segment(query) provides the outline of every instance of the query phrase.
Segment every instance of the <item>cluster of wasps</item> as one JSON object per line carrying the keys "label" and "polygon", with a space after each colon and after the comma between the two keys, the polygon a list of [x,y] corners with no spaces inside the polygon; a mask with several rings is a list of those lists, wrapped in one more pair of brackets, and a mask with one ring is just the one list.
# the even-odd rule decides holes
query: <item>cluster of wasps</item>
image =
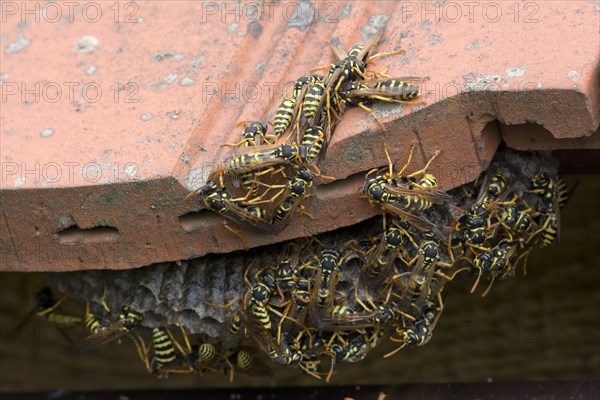
{"label": "cluster of wasps", "polygon": [[[71,295],[66,293],[57,301],[53,295],[50,287],[45,287],[36,293],[36,306],[12,331],[11,336],[17,336],[34,317],[43,317],[52,325],[56,326],[66,341],[74,345],[75,350],[80,353],[85,353],[110,343],[128,340],[133,343],[148,372],[162,378],[167,377],[169,373],[195,373],[202,374],[207,371],[225,373],[233,382],[234,372],[239,371],[254,375],[270,375],[272,370],[254,358],[254,349],[245,347],[229,348],[201,339],[192,342],[184,327],[180,325],[183,345],[176,339],[168,326],[156,327],[151,330],[150,339],[151,347],[140,332],[139,325],[144,321],[144,315],[126,304],[115,317],[105,300],[106,288],[101,303],[107,314],[100,318],[91,312],[89,302],[86,298],[85,313],[80,317],[61,311],[61,306]],[[80,341],[74,344],[73,339],[74,333],[72,328],[83,326],[88,334]]]}
{"label": "cluster of wasps", "polygon": [[[481,296],[486,296],[496,279],[501,279],[514,275],[516,267],[521,263],[525,273],[528,256],[534,247],[546,247],[553,243],[559,244],[560,222],[560,210],[564,207],[576,188],[576,184],[570,188],[559,175],[552,176],[547,172],[541,171],[532,177],[527,187],[520,191],[515,190],[514,186],[500,170],[485,175],[477,196],[463,216],[457,221],[455,229],[458,234],[454,239],[460,247],[468,249],[469,256],[463,255],[476,271],[478,275],[470,293],[475,291],[482,275],[486,274],[490,276],[490,283]],[[468,197],[472,196],[468,189],[462,187]]]}
{"label": "cluster of wasps", "polygon": [[[274,249],[247,253],[243,267],[243,290],[226,304],[210,303],[206,295],[202,301],[207,307],[226,311],[227,320],[217,338],[198,333],[198,328],[178,322],[181,339],[177,339],[166,321],[160,326],[150,323],[151,331],[141,327],[143,315],[154,308],[137,311],[131,306],[124,306],[118,316],[111,317],[106,288],[99,303],[107,313],[102,319],[92,313],[88,303],[81,317],[65,315],[58,309],[67,297],[55,302],[47,288],[38,294],[38,305],[32,314],[46,317],[51,323],[61,326],[84,325],[89,335],[76,345],[80,351],[87,351],[108,343],[125,339],[133,343],[148,372],[163,378],[172,373],[224,372],[232,381],[236,372],[254,375],[270,375],[272,370],[268,363],[295,368],[317,379],[331,379],[339,362],[360,362],[368,352],[384,341],[391,340],[398,346],[384,357],[390,357],[403,348],[426,345],[431,338],[446,302],[443,292],[445,284],[459,275],[464,278],[474,271],[472,294],[483,276],[489,275],[490,283],[481,296],[487,295],[494,281],[514,275],[519,263],[525,268],[527,256],[535,246],[544,247],[558,241],[561,209],[574,192],[561,178],[535,164],[531,154],[504,149],[482,177],[449,193],[438,191],[435,177],[426,171],[436,154],[421,170],[405,175],[409,162],[396,174],[391,166],[371,171],[366,176],[363,193],[373,204],[382,208],[384,215],[342,231],[287,242]],[[139,298],[135,305],[147,303]]]}
{"label": "cluster of wasps", "polygon": [[[38,306],[31,315],[45,316],[54,324],[68,326],[83,324],[89,333],[76,347],[83,352],[115,341],[130,340],[149,373],[162,377],[175,373],[225,372],[232,380],[235,372],[262,375],[271,373],[265,358],[279,365],[296,368],[313,377],[330,381],[338,363],[362,361],[369,351],[388,339],[398,346],[384,357],[391,357],[403,348],[428,344],[445,305],[444,286],[462,272],[476,271],[473,293],[484,275],[490,275],[490,283],[482,295],[487,295],[495,280],[513,275],[520,262],[525,267],[531,249],[557,241],[560,228],[559,212],[573,192],[560,178],[543,170],[525,177],[514,165],[493,164],[482,178],[451,193],[440,191],[436,177],[427,170],[440,152],[435,152],[422,169],[407,173],[415,149],[411,147],[407,163],[396,173],[388,153],[389,166],[367,172],[361,194],[384,214],[349,234],[328,234],[296,240],[283,244],[275,257],[271,248],[265,258],[248,253],[244,268],[242,292],[226,304],[215,304],[203,299],[204,305],[227,311],[229,319],[218,339],[198,335],[195,328],[178,322],[181,337],[178,341],[166,321],[160,326],[151,326],[151,335],[138,328],[144,321],[144,313],[127,304],[115,318],[103,295],[101,303],[107,314],[102,319],[92,313],[88,304],[82,317],[64,315],[58,310],[66,297],[54,302],[48,290],[38,296]],[[316,177],[328,179],[318,168],[344,111],[353,105],[368,111],[381,124],[368,105],[376,101],[414,104],[420,93],[417,84],[427,78],[392,78],[382,73],[367,72],[366,67],[374,59],[397,52],[370,55],[370,50],[382,38],[382,30],[366,44],[357,44],[346,51],[332,43],[338,61],[330,65],[326,77],[314,73],[299,78],[289,94],[274,111],[273,134],[268,134],[267,122],[244,122],[243,141],[230,145],[239,152],[224,162],[208,183],[197,191],[206,207],[234,223],[269,233],[279,232],[302,207]],[[225,188],[226,177],[243,187],[247,193],[236,197]],[[505,161],[519,158],[515,152],[505,150]]]}
{"label": "cluster of wasps", "polygon": [[[187,196],[199,194],[206,208],[218,213],[230,221],[265,233],[275,233],[285,228],[296,211],[303,212],[302,201],[307,197],[316,177],[323,179],[334,179],[320,173],[318,165],[325,155],[335,129],[346,109],[350,107],[359,107],[369,112],[385,131],[381,121],[368,106],[375,101],[398,103],[425,104],[414,101],[420,96],[418,83],[429,78],[407,77],[392,77],[380,72],[369,72],[365,69],[371,61],[379,57],[405,53],[398,51],[370,55],[371,50],[379,41],[384,33],[382,29],[368,43],[354,45],[347,52],[336,43],[332,42],[332,47],[338,60],[327,67],[316,67],[311,74],[298,78],[290,91],[276,108],[266,115],[273,115],[273,121],[268,123],[261,121],[242,121],[237,125],[245,125],[241,141],[235,144],[223,144],[234,148],[235,155],[224,161],[221,167],[212,173],[209,183]],[[236,197],[225,187],[225,177],[231,177],[234,185],[243,187],[246,193]],[[239,236],[247,248],[247,243],[238,230],[226,224],[226,228]],[[313,72],[328,67],[327,75],[323,76]],[[268,131],[269,123],[272,127],[272,134]]]}

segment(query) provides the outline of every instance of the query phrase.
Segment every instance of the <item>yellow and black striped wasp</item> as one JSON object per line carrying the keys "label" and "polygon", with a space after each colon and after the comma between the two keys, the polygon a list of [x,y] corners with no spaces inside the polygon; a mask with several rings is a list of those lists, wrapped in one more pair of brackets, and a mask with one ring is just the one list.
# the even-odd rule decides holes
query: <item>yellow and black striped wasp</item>
{"label": "yellow and black striped wasp", "polygon": [[331,127],[325,124],[325,120],[321,120],[319,124],[316,124],[307,128],[302,136],[301,145],[306,148],[306,155],[305,157],[307,161],[313,164],[319,164],[324,157],[326,153],[328,143],[327,141],[328,133]]}
{"label": "yellow and black striped wasp", "polygon": [[219,355],[218,362],[218,367],[224,374],[228,376],[230,382],[233,382],[234,378],[235,372],[239,372],[251,376],[261,377],[274,375],[272,369],[270,368],[256,357],[252,349],[239,347],[235,349],[226,349]]}
{"label": "yellow and black striped wasp", "polygon": [[514,269],[518,260],[514,263],[511,262],[513,257],[519,248],[517,245],[521,240],[511,240],[504,238],[499,241],[498,244],[489,250],[481,253],[476,256],[472,263],[474,267],[478,270],[478,276],[470,292],[474,292],[483,273],[487,272],[491,275],[492,279],[487,289],[482,293],[481,297],[485,297],[490,290],[496,278],[502,278],[510,274]]}
{"label": "yellow and black striped wasp", "polygon": [[264,146],[260,146],[257,150],[253,148],[249,151],[244,151],[240,154],[232,157],[225,161],[223,165],[222,171],[218,171],[215,175],[216,176],[222,172],[228,174],[234,174],[239,175],[244,173],[255,172],[273,167],[284,165],[301,164],[303,159],[301,152],[305,149],[295,144],[290,144],[284,143]]}
{"label": "yellow and black striped wasp", "polygon": [[358,297],[358,293],[355,289],[354,296],[355,302],[363,306],[363,310],[356,310],[348,306],[335,304],[336,290],[337,285],[341,277],[341,267],[348,254],[342,255],[337,249],[325,248],[321,252],[313,287],[311,291],[309,314],[312,324],[319,329],[335,330],[344,329],[356,329],[373,325],[373,319],[379,315],[380,311],[375,307],[371,309],[365,306]]}
{"label": "yellow and black striped wasp", "polygon": [[77,351],[82,352],[86,352],[119,339],[132,333],[136,326],[143,321],[143,315],[129,306],[123,306],[116,322],[106,326],[96,326],[95,333],[90,334],[79,343],[76,347]]}
{"label": "yellow and black striped wasp", "polygon": [[380,101],[405,104],[424,105],[424,102],[415,102],[421,95],[420,88],[417,83],[430,79],[427,77],[398,77],[396,78],[380,78],[347,82],[342,85],[337,93],[341,103],[350,106],[357,106],[370,113],[383,130],[386,130],[384,124],[368,105],[374,101]]}
{"label": "yellow and black striped wasp", "polygon": [[[399,197],[399,202],[406,210],[413,211],[420,211],[428,209],[434,204],[442,204],[452,202],[452,197],[446,193],[438,189],[437,180],[432,174],[426,173],[429,166],[441,152],[440,150],[436,151],[423,168],[408,175],[403,175],[405,170],[411,162],[415,147],[411,146],[407,162],[394,178],[391,161],[384,143],[384,148],[389,164],[389,178],[395,183],[384,188],[391,194]],[[417,181],[415,177],[421,175],[421,179]]]}
{"label": "yellow and black striped wasp", "polygon": [[[337,42],[331,41],[332,48],[338,60],[336,63],[330,64],[328,73],[325,79],[325,83],[333,85],[334,92],[338,92],[342,84],[349,81],[354,81],[358,78],[366,79],[366,68],[369,62],[382,56],[404,54],[403,50],[381,53],[369,56],[371,50],[381,39],[385,29],[381,29],[365,44],[357,44],[353,46],[346,53],[343,49]],[[324,67],[318,67],[313,70],[321,69]]]}
{"label": "yellow and black striped wasp", "polygon": [[513,202],[505,203],[501,201],[512,192],[507,183],[506,178],[503,173],[499,172],[494,173],[490,170],[486,174],[477,197],[471,206],[468,212],[458,223],[457,229],[463,232],[467,245],[485,250],[482,246],[488,238],[491,225],[490,217],[491,211],[502,205],[506,205]]}
{"label": "yellow and black striped wasp", "polygon": [[220,146],[224,146],[241,147],[241,146],[248,147],[262,145],[269,145],[274,143],[275,136],[267,134],[268,126],[264,122],[258,121],[239,121],[235,126],[246,125],[241,135],[243,139],[239,142],[234,144],[227,143]]}
{"label": "yellow and black striped wasp", "polygon": [[[385,227],[380,240],[373,250],[368,253],[368,257],[363,266],[363,272],[372,282],[374,287],[377,282],[374,281],[380,276],[385,277],[390,268],[394,263],[397,258],[400,251],[410,244],[417,247],[410,233],[410,224],[399,218],[392,218],[392,221]],[[384,225],[386,219],[384,217]]]}
{"label": "yellow and black striped wasp", "polygon": [[383,356],[389,358],[405,347],[422,346],[428,343],[432,337],[436,325],[445,305],[441,298],[440,292],[437,294],[438,303],[432,300],[428,300],[423,306],[420,317],[414,321],[409,322],[403,326],[396,329],[396,333],[401,337],[398,338],[390,337],[391,342],[402,343],[399,347]]}
{"label": "yellow and black striped wasp", "polygon": [[[262,209],[255,206],[245,208],[235,203],[233,197],[228,192],[221,188],[213,181],[209,181],[205,186],[189,194],[186,198],[198,194],[201,196],[203,202],[207,208],[221,215],[231,221],[240,224],[268,233],[274,233],[274,228],[270,223]],[[225,227],[240,237],[247,248],[248,246],[244,238],[237,231],[225,224]]]}
{"label": "yellow and black striped wasp", "polygon": [[[274,111],[274,132],[278,138],[285,133],[289,127],[293,127],[293,129],[297,129],[302,112],[301,112],[307,93],[311,91],[313,86],[319,84],[323,79],[322,75],[314,74],[299,77],[290,91],[284,98]],[[314,92],[311,96],[313,98]]]}
{"label": "yellow and black striped wasp", "polygon": [[433,204],[442,204],[453,200],[448,194],[437,189],[435,185],[431,185],[432,175],[428,174],[419,182],[414,182],[410,180],[420,174],[424,174],[431,163],[438,155],[439,151],[427,162],[424,168],[407,176],[401,175],[409,164],[414,150],[414,145],[411,149],[408,161],[396,177],[393,172],[393,164],[389,156],[385,143],[384,148],[389,164],[389,170],[374,169],[368,172],[362,190],[364,195],[373,203],[380,205],[383,210],[407,222],[417,229],[425,231],[439,231],[435,224],[425,218],[419,211],[429,208]]}
{"label": "yellow and black striped wasp", "polygon": [[65,329],[73,327],[81,323],[83,318],[73,316],[59,312],[58,310],[62,303],[70,297],[69,294],[65,294],[59,301],[55,300],[49,287],[44,287],[35,294],[36,305],[34,309],[27,314],[15,328],[11,332],[10,336],[14,336],[20,332],[36,317],[45,317],[50,324],[58,328],[61,335],[70,343],[72,343],[72,339]]}
{"label": "yellow and black striped wasp", "polygon": [[[323,81],[324,88],[319,88],[319,96],[313,99],[311,107],[315,110],[315,114],[320,118],[321,110],[323,110],[325,122],[329,127],[326,138],[326,144],[331,140],[330,135],[334,129],[335,123],[330,113],[336,110],[341,114],[341,104],[337,94],[345,83],[353,81],[357,79],[367,79],[366,72],[365,73],[367,63],[373,59],[384,55],[401,54],[401,51],[377,54],[368,58],[369,52],[375,44],[379,42],[383,34],[383,29],[380,29],[368,43],[364,45],[360,44],[353,46],[347,54],[341,47],[332,42],[332,47],[339,61],[329,65],[329,69],[327,74]],[[312,71],[324,68],[325,67],[317,67]]]}
{"label": "yellow and black striped wasp", "polygon": [[165,324],[165,328],[155,327],[152,331],[152,341],[153,353],[146,344],[140,334],[136,332],[132,336],[133,341],[140,357],[144,363],[149,373],[162,377],[167,377],[169,373],[185,374],[190,373],[197,373],[201,374],[207,370],[218,371],[208,364],[215,359],[217,352],[215,345],[207,342],[191,345],[188,336],[180,321],[179,325],[185,345],[185,348],[176,340],[169,328]]}
{"label": "yellow and black striped wasp", "polygon": [[545,247],[556,241],[558,247],[560,240],[560,210],[567,202],[576,188],[575,184],[570,190],[564,181],[558,176],[553,179],[545,172],[541,172],[532,178],[532,188],[529,192],[538,194],[538,202],[536,207],[538,214],[536,220],[539,229],[532,233],[528,243],[541,234],[540,247]]}
{"label": "yellow and black striped wasp", "polygon": [[[152,341],[154,350],[150,358],[149,372],[157,374],[165,374],[171,372],[175,372],[190,373],[193,369],[186,359],[183,363],[177,359],[182,356],[178,355],[175,346],[170,334],[167,334],[167,330],[155,326],[152,331]],[[177,362],[177,365],[173,365]]]}
{"label": "yellow and black striped wasp", "polygon": [[284,228],[288,223],[294,212],[299,207],[303,207],[299,204],[308,196],[308,190],[312,187],[312,183],[314,178],[312,173],[307,169],[303,167],[298,169],[297,174],[287,184],[281,201],[274,210],[272,217],[271,223],[275,228],[278,231]]}
{"label": "yellow and black striped wasp", "polygon": [[458,263],[456,261],[451,264],[441,261],[441,256],[440,247],[433,232],[425,232],[424,239],[420,244],[417,254],[409,264],[410,272],[401,273],[391,279],[391,284],[395,285],[398,279],[404,277],[408,274],[408,278],[404,279],[401,288],[400,294],[393,293],[399,298],[400,304],[400,310],[411,315],[422,308],[425,303],[431,298],[432,290],[433,277],[438,276],[449,281],[453,280],[457,274],[466,269],[461,269],[454,271],[451,277],[438,270],[442,268],[451,269]]}
{"label": "yellow and black striped wasp", "polygon": [[[269,301],[277,289],[275,270],[269,267],[264,267],[255,274],[254,279],[255,283],[251,284],[247,277],[248,269],[246,271],[244,280],[249,288],[246,293],[242,305],[242,315],[244,328],[251,338],[258,343],[261,348],[270,356],[277,354],[284,358],[284,350],[281,346],[280,336],[281,332],[281,328],[284,320],[294,320],[277,310],[274,305],[269,304]],[[276,330],[272,316],[278,317],[280,320]]]}
{"label": "yellow and black striped wasp", "polygon": [[[270,145],[274,143],[277,138],[277,136],[267,134],[268,126],[264,122],[256,121],[239,121],[236,126],[242,125],[246,126],[242,134],[242,140],[235,144],[224,144],[221,146],[233,146],[238,147],[242,146],[247,147],[263,145]],[[258,186],[254,184],[253,180],[255,175],[253,172],[240,174],[240,180],[242,185],[249,193],[249,195],[255,196],[258,190]]]}
{"label": "yellow and black striped wasp", "polygon": [[518,234],[524,234],[530,231],[534,224],[529,208],[520,210],[516,206],[510,205],[511,206],[502,207],[500,211],[499,218],[500,223],[508,230],[511,235]]}

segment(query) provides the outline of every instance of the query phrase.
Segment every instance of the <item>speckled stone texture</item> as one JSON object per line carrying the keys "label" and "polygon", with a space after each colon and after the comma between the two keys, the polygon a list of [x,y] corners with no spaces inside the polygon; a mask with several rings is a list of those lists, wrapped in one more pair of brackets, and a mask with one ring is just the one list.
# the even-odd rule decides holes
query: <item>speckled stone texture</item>
{"label": "speckled stone texture", "polygon": [[364,110],[349,110],[337,129],[321,170],[338,181],[320,186],[305,206],[314,219],[299,216],[279,235],[248,234],[251,248],[326,231],[360,222],[378,213],[356,194],[367,170],[385,164],[383,141],[402,163],[411,144],[418,144],[414,166],[418,167],[438,149],[443,151],[430,170],[438,177],[442,188],[449,189],[474,179],[490,161],[501,139],[518,149],[600,148],[599,60],[597,51],[600,9],[597,2],[569,1],[513,3],[350,1],[253,2],[249,3],[209,2],[29,3],[4,1],[2,6],[1,127],[1,270],[62,271],[103,268],[122,269],[242,249],[243,243],[223,227],[219,217],[203,210],[196,201],[183,202],[184,195],[205,183],[208,173],[231,151],[220,144],[239,140],[238,120],[262,119],[295,79],[317,65],[324,65],[335,59],[327,41],[336,37],[344,47],[367,40],[382,26],[386,31],[377,51],[407,50],[405,55],[375,60],[372,67],[394,76],[430,76],[423,86],[425,107],[375,104],[374,110],[388,128],[384,133]]}

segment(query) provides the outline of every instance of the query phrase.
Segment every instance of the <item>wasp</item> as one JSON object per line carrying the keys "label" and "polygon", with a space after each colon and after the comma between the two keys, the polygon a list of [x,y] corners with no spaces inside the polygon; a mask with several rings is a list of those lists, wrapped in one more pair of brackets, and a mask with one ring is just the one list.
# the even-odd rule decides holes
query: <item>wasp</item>
{"label": "wasp", "polygon": [[[434,204],[442,204],[452,201],[451,196],[442,191],[438,190],[437,179],[433,175],[426,172],[433,160],[441,153],[438,149],[422,169],[404,177],[403,173],[410,163],[416,146],[412,145],[410,150],[407,162],[392,181],[396,184],[387,186],[386,190],[392,194],[398,196],[400,204],[406,209],[410,211],[420,211],[428,209]],[[387,152],[387,148],[384,146],[389,165],[389,177],[393,176],[391,160]],[[422,178],[417,182],[413,181],[414,177],[422,174]]]}
{"label": "wasp", "polygon": [[[205,206],[211,210],[236,223],[251,227],[267,233],[273,233],[274,230],[269,221],[264,218],[266,216],[261,209],[254,206],[248,209],[241,206],[235,203],[231,195],[226,191],[222,189],[213,181],[209,181],[204,187],[195,192],[192,192],[188,197],[193,194],[199,193],[203,200]],[[225,224],[227,229],[231,231],[242,238],[246,247],[248,247],[244,239],[232,228]]]}
{"label": "wasp", "polygon": [[282,299],[284,298],[283,293],[286,292],[292,292],[296,289],[298,277],[298,270],[297,266],[301,250],[301,246],[296,243],[289,243],[286,247],[284,254],[280,259],[277,266],[277,281],[276,285]]}
{"label": "wasp", "polygon": [[247,147],[260,145],[265,144],[269,145],[274,143],[275,137],[267,134],[268,128],[267,124],[263,122],[259,121],[240,121],[235,126],[246,125],[246,126],[241,135],[243,139],[239,142],[234,144],[224,144],[221,146]]}
{"label": "wasp", "polygon": [[275,134],[279,137],[285,132],[292,122],[295,116],[298,103],[295,97],[289,97],[284,99],[277,109],[275,114],[274,121],[274,130]]}
{"label": "wasp", "polygon": [[[277,137],[272,135],[267,135],[267,126],[264,122],[256,121],[240,121],[237,125],[245,124],[246,126],[242,134],[242,141],[236,144],[225,144],[221,146],[234,146],[238,147],[242,146],[247,147],[265,144],[269,145],[274,143]],[[244,188],[249,191],[250,195],[254,196],[257,194],[258,188],[253,181],[255,174],[250,172],[251,173],[242,173],[240,176],[240,180]]]}
{"label": "wasp", "polygon": [[92,350],[100,346],[111,342],[131,333],[139,323],[143,322],[143,315],[129,306],[123,306],[118,318],[116,322],[101,329],[83,339],[83,340],[77,347],[78,352],[84,352]]}
{"label": "wasp", "polygon": [[340,276],[340,266],[345,258],[342,258],[338,250],[330,248],[324,248],[318,258],[318,263],[316,275],[310,294],[310,312],[314,323],[321,328],[331,323],[331,312],[335,306],[333,304],[334,300],[335,288]]}
{"label": "wasp", "polygon": [[286,226],[294,212],[300,205],[300,204],[307,196],[308,189],[312,187],[312,183],[314,178],[313,174],[306,168],[300,168],[296,176],[293,177],[288,183],[281,203],[274,210],[271,222],[278,230]]}
{"label": "wasp", "polygon": [[318,285],[318,304],[322,306],[326,304],[329,297],[330,299],[333,292],[330,288],[330,286],[336,287],[334,286],[337,281],[337,274],[339,273],[340,253],[334,249],[325,249],[321,251],[321,256],[319,262],[319,266],[317,279]]}
{"label": "wasp", "polygon": [[274,123],[274,131],[277,137],[280,137],[292,124],[298,114],[298,109],[302,104],[307,92],[312,85],[322,81],[322,76],[315,74],[311,74],[300,78],[296,81],[292,89],[291,93],[286,96],[275,110]]}
{"label": "wasp", "polygon": [[326,132],[323,123],[307,128],[302,137],[301,145],[306,147],[306,160],[310,162],[317,163],[325,156],[326,148]]}
{"label": "wasp", "polygon": [[157,327],[153,329],[152,334],[154,350],[154,354],[153,360],[156,364],[154,369],[159,369],[163,366],[173,363],[177,359],[177,355],[175,351],[175,347],[171,338],[167,335],[166,331],[161,328]]}
{"label": "wasp", "polygon": [[280,145],[261,146],[261,149],[257,150],[252,149],[251,151],[232,157],[224,163],[224,171],[231,173],[240,174],[253,172],[274,166],[289,165],[302,162],[305,157],[300,153],[306,149],[293,144],[289,144],[285,143]]}
{"label": "wasp", "polygon": [[421,78],[417,77],[403,77],[395,79],[393,78],[378,79],[373,81],[375,84],[372,92],[367,90],[365,94],[371,98],[383,101],[398,102],[409,102],[415,99],[421,95],[420,91],[418,86],[411,83],[412,82],[419,82],[430,79],[426,77]]}
{"label": "wasp", "polygon": [[295,288],[293,295],[295,305],[297,310],[301,311],[310,303],[311,299],[309,289],[310,284],[308,279],[300,277],[296,283]]}
{"label": "wasp", "polygon": [[355,363],[364,359],[371,348],[366,334],[360,334],[351,339],[347,344],[341,346],[338,342],[331,345],[330,350],[332,354],[332,359],[330,369],[325,382],[329,383],[333,375],[334,368],[336,362],[346,362]]}
{"label": "wasp", "polygon": [[[359,78],[366,79],[365,71],[367,63],[373,59],[385,55],[402,54],[402,51],[383,53],[368,57],[369,52],[374,45],[379,42],[383,34],[383,30],[379,30],[368,43],[364,45],[360,44],[353,46],[348,53],[332,42],[332,47],[339,61],[329,65],[329,70],[324,80],[325,88],[325,93],[321,98],[320,105],[317,110],[321,108],[326,98],[326,110],[331,110],[331,100],[334,99],[334,105],[337,104],[335,93],[339,92],[342,85],[347,82],[353,81]],[[325,67],[318,67],[312,70],[321,69]]]}
{"label": "wasp", "polygon": [[321,80],[316,80],[312,84],[308,90],[302,103],[302,117],[309,123],[313,122],[315,116],[321,105],[323,96],[324,96],[326,89],[326,84]]}
{"label": "wasp", "polygon": [[57,327],[62,336],[69,342],[72,343],[70,336],[62,329],[75,326],[82,322],[82,318],[71,316],[57,311],[61,304],[70,297],[68,294],[64,295],[61,299],[57,301],[55,300],[49,287],[44,287],[35,294],[36,304],[34,309],[28,313],[14,329],[11,333],[11,337],[15,335],[19,332],[32,321],[34,317],[45,317],[49,323]]}
{"label": "wasp", "polygon": [[[374,45],[378,43],[383,35],[383,29],[379,30],[367,44],[357,44],[351,47],[347,53],[339,46],[331,42],[332,48],[339,61],[330,65],[328,73],[325,79],[325,83],[330,83],[334,88],[334,92],[339,91],[340,86],[345,82],[354,81],[359,77],[365,78],[366,65],[372,60],[386,55],[405,54],[403,50],[383,53],[379,53],[369,57],[369,53]],[[320,67],[315,69],[322,69]]]}
{"label": "wasp", "polygon": [[532,217],[532,210],[528,207],[525,209],[521,209],[514,205],[506,205],[501,207],[498,216],[499,223],[504,227],[510,236],[517,234],[524,234],[531,231],[535,224]]}
{"label": "wasp", "polygon": [[570,189],[564,180],[559,176],[555,176],[554,180],[556,185],[556,189],[558,200],[559,208],[562,209],[566,204],[571,197],[575,190],[577,186],[577,181]]}
{"label": "wasp", "polygon": [[250,349],[241,348],[234,350],[227,350],[223,353],[221,362],[223,363],[221,368],[224,374],[229,376],[229,381],[233,382],[235,372],[241,372],[248,375],[255,376],[272,376],[272,370],[254,356]]}
{"label": "wasp", "polygon": [[241,315],[241,313],[238,309],[238,311],[232,313],[231,321],[227,332],[229,335],[234,336],[240,331],[242,323]]}
{"label": "wasp", "polygon": [[[433,187],[425,185],[400,183],[393,174],[393,166],[387,148],[384,143],[384,148],[389,164],[389,171],[371,170],[367,174],[362,193],[373,203],[379,204],[383,210],[397,217],[406,221],[416,228],[424,231],[437,230],[436,226],[421,215],[413,212],[429,208],[433,204],[440,204],[452,200],[449,195]],[[439,151],[428,161],[424,168],[406,177],[401,175],[409,164],[414,150],[412,145],[407,163],[398,174],[404,182],[420,174],[424,174],[433,160],[439,155]],[[377,171],[376,176],[370,176]]]}
{"label": "wasp", "polygon": [[387,272],[393,264],[397,257],[401,247],[405,247],[412,239],[409,232],[410,226],[406,221],[396,218],[394,222],[387,227],[383,232],[381,240],[373,252],[371,252],[363,267],[369,278],[373,279],[377,278],[380,274]]}
{"label": "wasp", "polygon": [[191,373],[195,372],[202,373],[207,369],[216,372],[216,370],[207,364],[217,357],[217,352],[216,347],[210,343],[204,343],[191,345],[189,338],[178,317],[177,318],[185,345],[185,349],[175,338],[169,329],[165,324],[165,328],[154,328],[152,332],[152,339],[154,351],[151,355],[150,348],[146,346],[142,337],[136,332],[132,337],[137,350],[149,373],[155,374],[161,377],[165,377],[170,373]]}
{"label": "wasp", "polygon": [[285,341],[287,340],[282,340],[280,344],[279,348],[272,348],[269,353],[270,358],[279,364],[294,367],[298,367],[303,359],[303,355],[301,351],[297,349],[293,351],[290,345]]}
{"label": "wasp", "polygon": [[415,103],[416,99],[421,96],[420,87],[414,83],[430,79],[427,77],[422,78],[416,77],[403,77],[401,78],[391,78],[356,81],[345,82],[336,93],[342,103],[351,106],[357,106],[370,113],[383,130],[387,130],[382,122],[368,105],[376,100],[387,102],[424,105],[424,102],[419,103]]}
{"label": "wasp", "polygon": [[86,328],[90,334],[98,334],[105,329],[105,328],[99,320],[90,310],[89,301],[86,301],[86,311],[84,320],[84,324]]}
{"label": "wasp", "polygon": [[540,228],[531,235],[528,243],[539,234],[542,235],[540,243],[540,247],[545,247],[556,241],[558,247],[560,236],[560,216],[561,200],[564,207],[575,188],[574,186],[570,191],[560,177],[558,183],[549,177],[547,173],[543,172],[532,178],[532,185],[533,189],[529,192],[537,193],[539,200],[537,206],[538,216],[536,222]]}
{"label": "wasp", "polygon": [[336,360],[339,361],[350,362],[352,363],[361,361],[366,355],[370,347],[369,343],[365,335],[358,335],[349,341],[347,345],[342,347],[338,344],[332,345],[332,350],[336,355]]}
{"label": "wasp", "polygon": [[479,271],[478,276],[471,290],[471,294],[474,292],[483,273],[486,272],[490,273],[492,277],[490,284],[486,290],[482,293],[482,297],[485,297],[491,288],[496,278],[500,277],[501,278],[506,276],[513,270],[513,266],[510,262],[512,256],[516,253],[517,249],[516,245],[519,241],[510,240],[505,238],[498,242],[498,244],[488,251],[480,253],[473,261],[473,266]]}
{"label": "wasp", "polygon": [[486,174],[478,195],[470,209],[459,229],[463,231],[468,244],[478,246],[483,244],[488,237],[486,230],[486,224],[489,224],[490,210],[501,204],[501,200],[510,192],[507,188],[506,178],[500,171],[491,176],[491,173]]}
{"label": "wasp", "polygon": [[[426,240],[422,241],[419,247],[417,254],[409,264],[412,269],[408,278],[405,282],[401,297],[401,310],[408,311],[410,306],[420,310],[422,305],[428,301],[431,294],[431,286],[434,275],[437,275],[449,281],[454,279],[454,276],[465,269],[459,269],[450,277],[435,269],[438,267],[452,268],[453,264],[442,262],[438,244],[435,239],[434,232],[426,232],[424,235]],[[401,276],[405,275],[405,272],[392,278],[392,283]]]}
{"label": "wasp", "polygon": [[[270,268],[264,268],[255,275],[255,285],[247,292],[244,304],[246,312],[245,314],[245,325],[254,340],[256,340],[264,351],[268,353],[275,349],[279,349],[281,326],[285,318],[289,318],[277,311],[271,306],[268,303],[277,286],[274,271]],[[275,343],[273,324],[271,317],[271,313],[280,317],[281,321],[278,327],[277,339],[277,343]]]}
{"label": "wasp", "polygon": [[291,258],[285,258],[279,262],[277,267],[278,271],[277,287],[281,292],[294,290],[296,286],[296,272],[292,262]]}
{"label": "wasp", "polygon": [[375,320],[380,317],[380,310],[369,300],[373,307],[372,309],[364,304],[358,297],[356,294],[356,286],[355,289],[355,299],[357,303],[361,305],[364,311],[357,311],[347,306],[337,305],[332,308],[328,317],[324,318],[320,321],[320,327],[323,328],[339,330],[347,330],[365,328],[373,326],[375,324]]}
{"label": "wasp", "polygon": [[443,310],[444,305],[438,292],[438,299],[439,305],[432,300],[428,300],[421,311],[421,317],[416,320],[417,321],[410,322],[404,327],[395,329],[400,338],[389,337],[392,342],[401,343],[401,346],[391,352],[384,355],[384,358],[391,357],[403,348],[407,346],[423,346],[429,342],[433,334],[434,329]]}

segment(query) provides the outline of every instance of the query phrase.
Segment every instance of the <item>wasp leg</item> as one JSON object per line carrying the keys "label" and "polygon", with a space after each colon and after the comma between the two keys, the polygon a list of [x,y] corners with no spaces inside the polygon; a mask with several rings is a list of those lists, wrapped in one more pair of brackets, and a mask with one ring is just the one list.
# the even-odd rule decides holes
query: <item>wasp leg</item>
{"label": "wasp leg", "polygon": [[357,106],[370,113],[382,129],[383,131],[387,131],[387,130],[384,125],[380,118],[378,117],[377,116],[372,109],[366,106],[362,103],[358,103]]}
{"label": "wasp leg", "polygon": [[107,286],[106,281],[104,284],[104,288],[103,295],[101,299],[101,303],[106,312],[110,314],[111,313],[111,309],[109,307],[106,302]]}
{"label": "wasp leg", "polygon": [[245,145],[246,144],[248,144],[248,146],[255,146],[256,144],[252,138],[246,138],[236,143],[226,143],[221,145],[220,147],[241,147]]}
{"label": "wasp leg", "polygon": [[241,233],[241,231],[236,229],[232,227],[225,221],[224,220],[223,225],[227,230],[228,230],[234,234],[239,237],[243,244],[245,250],[249,250],[249,246],[247,241]]}
{"label": "wasp leg", "polygon": [[370,62],[370,61],[381,57],[395,55],[399,55],[406,54],[406,50],[397,50],[395,51],[379,53],[373,55],[365,59],[365,64]]}
{"label": "wasp leg", "polygon": [[430,165],[433,161],[441,152],[441,150],[437,150],[434,154],[428,161],[426,164],[422,169],[415,172],[414,172],[406,177],[411,178],[418,175],[425,174]]}

